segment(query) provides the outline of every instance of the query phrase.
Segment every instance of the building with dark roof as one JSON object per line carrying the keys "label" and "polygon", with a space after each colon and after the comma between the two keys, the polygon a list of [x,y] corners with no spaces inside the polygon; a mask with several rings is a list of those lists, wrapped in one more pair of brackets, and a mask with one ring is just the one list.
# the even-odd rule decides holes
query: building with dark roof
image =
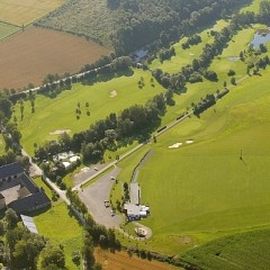
{"label": "building with dark roof", "polygon": [[43,190],[36,186],[32,179],[28,176],[22,167],[17,163],[13,163],[0,167],[0,209],[11,208],[20,214],[24,214],[43,209],[48,207],[52,204],[49,199]]}

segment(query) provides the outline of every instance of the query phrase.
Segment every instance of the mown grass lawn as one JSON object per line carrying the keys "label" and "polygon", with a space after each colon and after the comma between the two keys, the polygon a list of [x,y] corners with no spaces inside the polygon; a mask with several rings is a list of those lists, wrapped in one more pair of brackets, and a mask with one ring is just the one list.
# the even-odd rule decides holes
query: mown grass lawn
{"label": "mown grass lawn", "polygon": [[227,83],[227,87],[230,89],[234,87],[230,82],[231,78],[228,75],[228,71],[231,69],[237,72],[235,76],[236,80],[240,80],[247,79],[247,72],[246,64],[238,60],[232,60],[231,56],[232,57],[238,57],[241,51],[247,49],[249,45],[252,40],[257,28],[263,28],[263,25],[254,25],[252,28],[244,29],[238,32],[229,43],[227,48],[224,49],[222,55],[215,59],[214,60],[208,69],[217,72],[218,76],[218,82],[213,82],[205,80],[205,78],[203,82],[194,84],[188,84],[186,93],[179,95],[175,94],[174,99],[176,103],[175,106],[169,107],[166,115],[162,120],[163,125],[175,119],[179,115],[187,109],[185,108],[191,108],[192,103],[196,103],[200,101],[200,99],[210,93],[215,93],[218,89],[220,90],[224,88],[224,81],[228,82]]}
{"label": "mown grass lawn", "polygon": [[213,28],[205,30],[198,34],[201,36],[202,42],[197,45],[196,45],[184,50],[182,47],[182,44],[187,41],[187,37],[182,38],[179,42],[174,44],[173,47],[174,47],[176,52],[176,56],[173,56],[170,60],[166,60],[162,64],[158,58],[154,60],[150,67],[152,70],[159,68],[163,70],[165,72],[172,73],[176,73],[180,71],[182,67],[192,63],[192,60],[199,57],[202,52],[204,47],[205,47],[206,43],[210,43],[214,41],[214,39],[210,34],[210,30],[218,31],[222,30],[228,23],[228,22],[224,20],[220,20],[215,24]]}
{"label": "mown grass lawn", "polygon": [[207,270],[213,270],[217,269],[222,270],[239,270],[268,269],[270,262],[270,255],[269,250],[270,246],[270,228],[262,230],[254,231],[242,233],[212,241],[212,242],[190,251],[183,255],[184,259]]}
{"label": "mown grass lawn", "polygon": [[[80,84],[74,84],[72,90],[63,92],[54,99],[49,98],[41,95],[37,95],[35,103],[35,113],[31,113],[31,106],[29,101],[24,103],[24,117],[21,122],[20,108],[18,104],[15,108],[15,114],[18,120],[20,130],[22,134],[22,144],[29,153],[33,154],[34,150],[34,143],[41,145],[50,140],[57,139],[55,133],[64,130],[72,134],[86,129],[98,120],[104,119],[108,115],[113,112],[117,113],[126,108],[136,104],[144,104],[155,95],[163,92],[163,88],[158,83],[154,83],[154,88],[151,84],[150,79],[152,78],[150,72],[145,72],[141,70],[135,70],[134,75],[129,77],[123,76],[110,81],[97,83],[91,86],[84,86]],[[82,113],[79,121],[76,116],[77,103],[80,103]],[[142,76],[144,79],[145,87],[141,89],[138,86],[138,82]],[[87,115],[86,102],[89,103],[90,116]]]}
{"label": "mown grass lawn", "polygon": [[[154,236],[150,243],[151,247],[172,253],[179,251],[184,247],[177,238],[185,236],[191,237],[193,242],[207,241],[207,235],[224,233],[270,224],[270,199],[268,195],[269,184],[270,148],[270,143],[268,139],[270,134],[270,101],[269,80],[270,70],[264,72],[262,77],[254,77],[243,82],[213,108],[206,112],[199,118],[193,117],[158,139],[158,143],[153,147],[155,153],[142,169],[140,175],[139,180],[142,187],[142,195],[143,201],[151,206],[151,216],[143,222],[153,229]],[[167,147],[181,141],[184,145],[178,149],[172,150]],[[193,144],[187,145],[186,140],[194,140]],[[243,149],[243,159],[239,158]]]}
{"label": "mown grass lawn", "polygon": [[83,230],[81,226],[77,223],[76,219],[70,216],[67,208],[65,202],[59,202],[54,204],[52,208],[46,212],[39,215],[34,218],[39,234],[43,235],[48,238],[55,244],[63,246],[66,259],[66,267],[71,270],[80,269],[72,261],[72,252],[76,251],[80,252],[81,250],[83,239]]}

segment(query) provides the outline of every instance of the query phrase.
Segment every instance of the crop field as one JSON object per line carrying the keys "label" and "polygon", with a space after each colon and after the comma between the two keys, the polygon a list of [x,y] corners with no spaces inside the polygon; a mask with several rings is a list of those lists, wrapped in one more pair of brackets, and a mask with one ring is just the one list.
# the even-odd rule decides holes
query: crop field
{"label": "crop field", "polygon": [[102,267],[102,269],[107,270],[172,270],[177,268],[171,266],[167,264],[160,263],[155,261],[143,260],[134,255],[131,258],[127,253],[123,252],[119,252],[113,253],[106,251],[98,249],[97,249],[95,253],[95,255],[97,262],[101,263]]}
{"label": "crop field", "polygon": [[23,32],[19,33],[8,39],[0,43],[0,71],[1,75],[0,82],[0,89],[7,88],[19,88],[27,86],[30,83],[37,85],[41,84],[46,75],[57,73],[62,76],[65,72],[74,73],[79,71],[85,64],[94,62],[104,55],[108,54],[109,50],[91,41],[87,41],[86,39],[77,37],[70,34],[35,27],[31,27]]}
{"label": "crop field", "polygon": [[[140,70],[136,70],[132,76],[123,76],[110,81],[97,83],[91,86],[84,86],[80,84],[74,84],[72,90],[65,91],[53,99],[41,95],[37,95],[35,103],[35,114],[31,113],[31,107],[30,102],[25,102],[24,107],[24,116],[23,121],[20,121],[20,113],[19,104],[15,108],[15,114],[19,123],[19,128],[22,133],[22,145],[31,153],[33,153],[33,144],[36,143],[39,145],[45,143],[45,141],[57,138],[57,134],[65,131],[71,134],[88,128],[90,124],[94,123],[98,120],[103,119],[112,112],[118,112],[134,104],[144,104],[155,95],[162,92],[163,88],[159,84],[155,83],[153,88],[150,81],[151,77],[150,72],[145,72]],[[79,102],[81,105],[82,115],[78,121],[76,117],[76,109]],[[141,89],[138,86],[138,82],[142,76],[144,79],[145,87]],[[87,101],[89,105],[90,116],[87,115],[85,105]]]}
{"label": "crop field", "polygon": [[1,22],[0,23],[0,40],[1,40],[15,33],[20,30],[20,28],[12,25]]}
{"label": "crop field", "polygon": [[187,252],[182,258],[199,266],[206,270],[214,269],[225,270],[243,270],[264,269],[268,269],[270,262],[269,243],[270,245],[270,230],[268,229],[249,232],[234,235],[216,240],[193,250]]}
{"label": "crop field", "polygon": [[47,14],[61,5],[65,0],[41,0],[43,1],[37,0],[0,0],[0,21],[4,21],[17,26],[27,25],[31,23],[37,19]]}
{"label": "crop field", "polygon": [[213,28],[205,30],[199,34],[202,40],[202,42],[187,49],[183,49],[182,44],[187,41],[187,37],[182,38],[179,42],[174,44],[173,47],[175,48],[176,56],[174,56],[169,60],[165,60],[162,64],[159,59],[155,59],[151,65],[151,69],[155,69],[159,68],[163,70],[165,72],[172,73],[176,73],[180,71],[182,67],[188,64],[191,64],[193,59],[198,58],[202,52],[203,49],[206,43],[210,43],[214,40],[210,33],[211,30],[217,31],[221,31],[223,28],[227,26],[228,22],[224,20],[220,20],[215,24]]}
{"label": "crop field", "polygon": [[82,245],[83,231],[77,221],[69,215],[68,210],[64,202],[59,202],[53,206],[50,210],[35,217],[34,218],[39,234],[43,235],[48,238],[54,243],[58,245],[61,244],[64,248],[64,252],[66,256],[66,265],[67,269],[72,270],[80,269],[72,261],[72,253],[75,251],[80,251]]}

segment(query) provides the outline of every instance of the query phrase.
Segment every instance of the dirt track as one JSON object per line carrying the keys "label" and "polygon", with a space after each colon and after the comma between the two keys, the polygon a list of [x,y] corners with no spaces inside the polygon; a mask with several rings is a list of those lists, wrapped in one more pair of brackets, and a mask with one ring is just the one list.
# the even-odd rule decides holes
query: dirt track
{"label": "dirt track", "polygon": [[48,73],[55,74],[55,73],[62,74],[66,72],[73,73],[78,72],[85,64],[94,62],[102,56],[108,54],[109,50],[91,41],[88,41],[84,38],[80,38],[70,34],[35,27],[31,27],[23,32],[18,33],[6,40],[0,42],[0,89],[7,88],[21,88],[27,86],[30,82],[37,86],[41,83],[44,78]]}

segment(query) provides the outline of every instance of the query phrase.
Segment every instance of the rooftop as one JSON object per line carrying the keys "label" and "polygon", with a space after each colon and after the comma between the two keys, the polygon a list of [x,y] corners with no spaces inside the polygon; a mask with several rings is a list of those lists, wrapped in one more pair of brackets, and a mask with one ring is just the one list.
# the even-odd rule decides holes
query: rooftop
{"label": "rooftop", "polygon": [[0,179],[19,174],[21,174],[25,171],[24,170],[20,164],[16,163],[10,163],[12,164],[8,164],[0,167]]}

